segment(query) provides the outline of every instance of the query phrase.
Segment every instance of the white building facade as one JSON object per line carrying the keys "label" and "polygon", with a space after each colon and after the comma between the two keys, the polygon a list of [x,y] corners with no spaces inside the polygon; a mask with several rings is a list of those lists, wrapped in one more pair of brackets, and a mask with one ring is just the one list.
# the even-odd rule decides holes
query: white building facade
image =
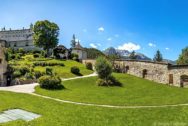
{"label": "white building facade", "polygon": [[32,23],[29,29],[25,29],[13,30],[11,29],[7,30],[4,28],[1,29],[0,34],[0,39],[2,40],[6,40],[6,47],[11,48],[16,50],[20,48],[22,48],[27,51],[32,50],[40,50],[40,48],[39,48],[35,46],[34,47],[33,38],[33,33],[32,28],[33,26]]}

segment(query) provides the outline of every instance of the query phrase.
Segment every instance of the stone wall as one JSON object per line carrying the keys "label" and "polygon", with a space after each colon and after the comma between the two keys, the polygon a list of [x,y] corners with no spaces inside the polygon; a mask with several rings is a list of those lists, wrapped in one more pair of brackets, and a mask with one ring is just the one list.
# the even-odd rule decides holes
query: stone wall
{"label": "stone wall", "polygon": [[168,64],[164,63],[157,63],[146,61],[141,61],[125,60],[127,61],[123,60],[125,61],[116,61],[115,63],[115,67],[120,67],[121,72],[122,72],[137,76],[138,77],[144,78],[150,80],[161,83],[166,84],[168,83],[167,77],[168,69]]}
{"label": "stone wall", "polygon": [[[166,84],[180,87],[182,82],[181,77],[182,75],[186,75],[187,77],[188,78],[188,65],[181,66],[179,65],[173,65],[166,63],[162,63],[149,61],[145,61],[127,60],[116,60],[115,63],[114,67],[121,70],[120,71],[120,72],[129,74],[134,75],[138,77],[144,78],[149,80],[164,84]],[[88,62],[90,62],[94,65],[95,64],[95,60],[91,60],[87,59],[89,60],[85,60],[81,61],[85,64]],[[184,87],[186,83],[188,85],[188,80],[187,78],[187,82],[184,82],[183,85]]]}
{"label": "stone wall", "polygon": [[4,46],[0,44],[0,86],[6,86],[6,77],[5,73],[7,72],[7,61],[5,59],[5,50]]}

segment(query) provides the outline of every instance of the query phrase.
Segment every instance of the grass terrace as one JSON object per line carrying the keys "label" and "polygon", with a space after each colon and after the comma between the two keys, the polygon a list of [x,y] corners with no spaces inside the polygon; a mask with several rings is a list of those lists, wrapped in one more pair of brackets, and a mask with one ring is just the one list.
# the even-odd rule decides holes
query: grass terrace
{"label": "grass terrace", "polygon": [[154,105],[175,104],[188,103],[188,89],[186,88],[182,88],[174,87],[154,82],[133,76],[125,74],[114,74],[114,75],[123,85],[123,87],[107,87],[97,86],[96,83],[97,77],[92,77],[88,78],[66,81],[62,82],[66,89],[57,91],[52,91],[39,88],[41,87],[36,87],[36,93],[56,98],[78,102],[90,103],[101,104],[115,105],[126,106],[147,105]]}
{"label": "grass terrace", "polygon": [[[20,68],[18,67],[23,66],[30,67],[30,69],[33,65],[34,67],[34,71],[38,71],[45,72],[46,68],[47,67],[53,68],[53,72],[54,72],[59,76],[62,78],[64,78],[75,77],[79,75],[76,75],[70,72],[70,68],[73,66],[77,66],[80,70],[80,75],[87,75],[93,73],[93,71],[86,69],[85,65],[84,65],[81,63],[71,60],[60,60],[48,58],[33,58],[33,55],[27,55],[23,57],[22,58],[22,59],[17,60],[13,60],[9,61],[9,64],[13,66],[15,68]],[[59,65],[49,66],[34,66],[35,65],[33,64],[38,62],[43,62],[51,64],[55,63],[58,64],[64,64],[64,66]]]}

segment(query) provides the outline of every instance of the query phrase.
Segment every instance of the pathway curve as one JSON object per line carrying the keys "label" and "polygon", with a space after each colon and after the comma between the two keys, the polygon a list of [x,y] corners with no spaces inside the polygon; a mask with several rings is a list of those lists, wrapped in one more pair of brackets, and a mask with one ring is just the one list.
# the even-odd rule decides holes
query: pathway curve
{"label": "pathway curve", "polygon": [[[118,108],[122,109],[121,108],[127,109],[144,108],[158,108],[173,107],[184,106],[188,106],[188,103],[182,104],[177,104],[161,105],[153,105],[149,106],[151,105],[139,106],[124,106],[108,105],[101,104],[85,103],[77,102],[65,100],[62,100],[57,98],[53,98],[48,96],[44,96],[39,94],[34,93],[35,89],[35,86],[39,85],[38,83],[34,83],[32,84],[18,85],[6,87],[0,87],[0,90],[4,91],[8,91],[20,93],[24,93],[29,94],[40,97],[44,98],[49,99],[63,103],[68,103],[77,105],[92,106],[98,107],[113,108]],[[71,80],[80,78],[84,78],[88,77],[97,76],[97,75],[98,74],[94,73],[89,75],[77,77],[72,78],[68,78],[64,79],[62,78],[63,81]]]}

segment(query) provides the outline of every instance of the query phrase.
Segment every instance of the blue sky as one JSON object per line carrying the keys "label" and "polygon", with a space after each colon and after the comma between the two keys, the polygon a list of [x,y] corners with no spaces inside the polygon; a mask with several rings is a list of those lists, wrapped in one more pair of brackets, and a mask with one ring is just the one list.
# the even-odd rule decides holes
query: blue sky
{"label": "blue sky", "polygon": [[162,53],[164,58],[176,60],[184,47],[188,46],[188,0],[6,0],[2,0],[0,10],[0,27],[4,27],[8,28],[17,29],[24,27],[29,27],[30,23],[34,23],[38,20],[44,20],[46,19],[54,22],[58,24],[60,28],[60,33],[59,42],[65,46],[70,47],[70,41],[74,33],[79,40],[80,40],[82,45],[86,47],[95,47],[102,50],[111,46],[117,48],[122,49],[135,50],[144,54],[152,58],[158,48]]}

